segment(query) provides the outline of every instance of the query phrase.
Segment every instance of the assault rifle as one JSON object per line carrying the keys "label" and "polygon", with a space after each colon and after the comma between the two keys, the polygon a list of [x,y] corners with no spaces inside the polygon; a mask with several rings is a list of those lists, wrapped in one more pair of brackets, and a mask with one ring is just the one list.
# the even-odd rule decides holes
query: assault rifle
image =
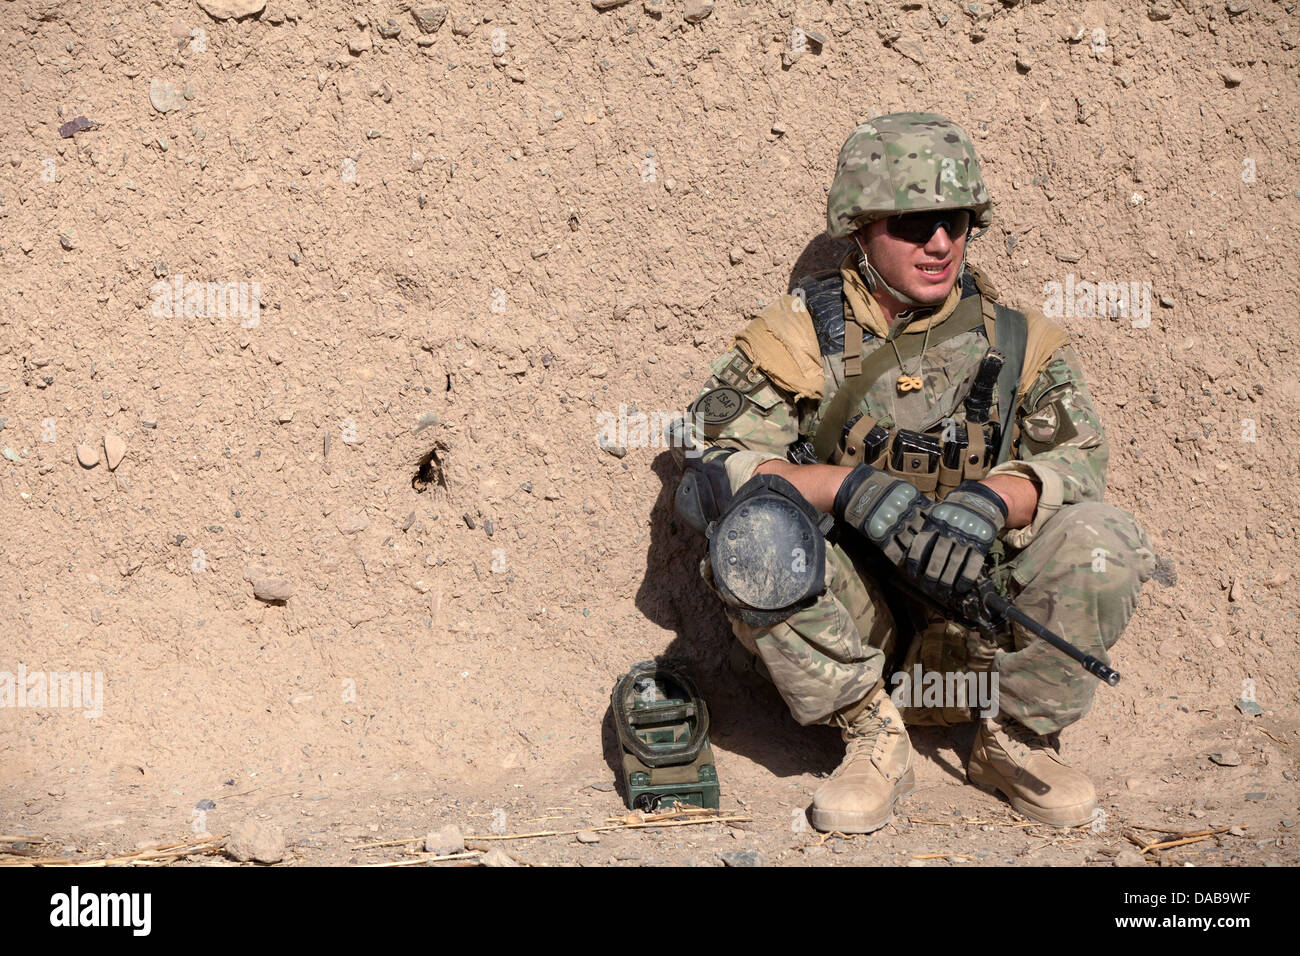
{"label": "assault rifle", "polygon": [[880,579],[898,593],[924,604],[944,615],[954,617],[964,626],[979,631],[985,642],[994,643],[997,635],[1008,631],[1013,621],[1077,662],[1089,673],[1111,686],[1116,686],[1122,677],[1119,673],[1091,655],[1084,652],[1026,614],[1001,595],[987,573],[983,574],[972,588],[950,601],[941,600],[902,571],[888,562],[871,546],[861,549],[868,562],[879,568]]}

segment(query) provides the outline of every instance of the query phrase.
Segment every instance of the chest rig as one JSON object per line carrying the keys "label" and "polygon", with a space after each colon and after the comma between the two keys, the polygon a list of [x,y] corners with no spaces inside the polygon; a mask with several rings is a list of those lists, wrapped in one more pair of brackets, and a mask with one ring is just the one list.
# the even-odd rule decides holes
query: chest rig
{"label": "chest rig", "polygon": [[955,310],[929,334],[932,346],[982,326],[993,345],[979,367],[965,401],[967,424],[943,423],[925,433],[899,428],[886,428],[861,410],[861,402],[874,383],[894,367],[896,357],[905,362],[920,352],[922,335],[900,335],[896,341],[898,356],[881,340],[868,350],[873,338],[848,313],[840,274],[806,280],[802,287],[823,356],[844,354],[845,380],[829,402],[815,433],[792,445],[787,457],[799,464],[820,462],[851,466],[865,462],[907,481],[932,498],[939,501],[964,480],[981,480],[993,466],[1008,459],[1015,434],[1014,407],[1027,344],[1027,320],[1023,314],[998,304],[983,288],[978,274],[968,268],[962,279],[962,296]]}

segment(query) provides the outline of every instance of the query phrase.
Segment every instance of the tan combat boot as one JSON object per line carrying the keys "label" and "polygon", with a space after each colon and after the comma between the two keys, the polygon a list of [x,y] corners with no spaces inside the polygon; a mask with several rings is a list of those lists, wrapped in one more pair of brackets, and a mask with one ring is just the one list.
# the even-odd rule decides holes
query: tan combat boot
{"label": "tan combat boot", "polygon": [[898,710],[882,686],[876,694],[837,716],[848,749],[843,762],[813,796],[812,825],[821,832],[870,833],[891,821],[895,803],[914,792],[913,750]]}
{"label": "tan combat boot", "polygon": [[1058,827],[1070,827],[1088,823],[1097,804],[1094,786],[1084,774],[1066,765],[1044,736],[1036,734],[1012,718],[981,719],[967,769],[969,782],[989,792],[1000,792],[1016,811],[1029,818]]}

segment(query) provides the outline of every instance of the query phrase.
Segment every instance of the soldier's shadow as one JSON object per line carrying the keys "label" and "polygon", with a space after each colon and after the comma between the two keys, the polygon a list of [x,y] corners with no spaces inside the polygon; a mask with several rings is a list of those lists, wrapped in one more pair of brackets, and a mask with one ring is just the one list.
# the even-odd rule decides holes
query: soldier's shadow
{"label": "soldier's shadow", "polygon": [[[790,715],[788,707],[771,684],[736,664],[748,656],[738,645],[718,599],[699,576],[699,565],[706,552],[705,538],[679,519],[672,503],[680,475],[670,452],[664,451],[652,462],[652,469],[660,481],[660,491],[651,514],[651,535],[644,576],[635,597],[636,606],[649,620],[674,634],[672,641],[656,659],[677,661],[697,683],[708,705],[711,718],[711,740],[716,750],[739,755],[762,765],[777,777],[829,772],[837,766],[843,751],[836,731],[828,727],[799,727]],[[612,714],[607,708],[603,729],[604,757],[617,777],[622,768],[622,752],[614,730]],[[724,792],[727,788],[725,767],[719,771]]]}

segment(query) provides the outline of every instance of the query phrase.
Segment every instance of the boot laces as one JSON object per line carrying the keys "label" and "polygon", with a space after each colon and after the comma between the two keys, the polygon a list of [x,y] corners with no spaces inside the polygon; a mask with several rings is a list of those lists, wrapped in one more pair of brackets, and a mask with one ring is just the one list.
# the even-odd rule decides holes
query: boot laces
{"label": "boot laces", "polygon": [[862,752],[871,752],[882,734],[895,734],[900,732],[892,717],[882,715],[878,706],[859,716],[852,724],[842,721],[841,726],[847,739],[846,755],[852,755]]}

